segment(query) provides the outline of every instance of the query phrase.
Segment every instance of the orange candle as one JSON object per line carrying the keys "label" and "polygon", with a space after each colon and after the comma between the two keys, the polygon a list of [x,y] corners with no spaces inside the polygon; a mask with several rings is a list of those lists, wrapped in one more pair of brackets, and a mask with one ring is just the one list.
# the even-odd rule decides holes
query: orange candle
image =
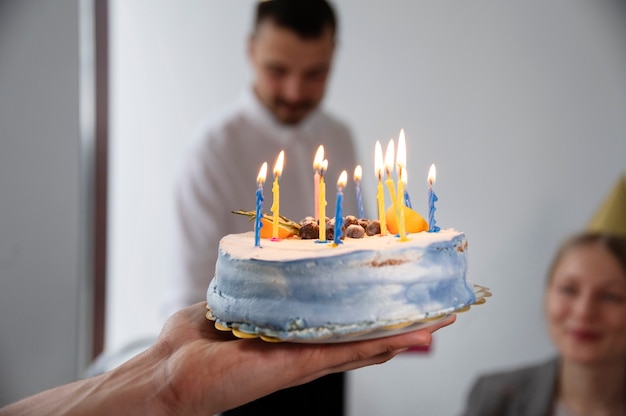
{"label": "orange candle", "polygon": [[324,174],[327,169],[328,165],[328,161],[324,160],[320,169],[319,197],[319,215],[318,219],[319,225],[319,241],[324,242],[326,241],[326,220],[325,208],[327,203],[326,200],[326,188],[324,180]]}
{"label": "orange candle", "polygon": [[320,170],[322,163],[324,159],[324,148],[321,144],[318,149],[314,158],[313,166],[314,170],[314,215],[315,219],[318,219],[319,213],[319,194],[320,174]]}

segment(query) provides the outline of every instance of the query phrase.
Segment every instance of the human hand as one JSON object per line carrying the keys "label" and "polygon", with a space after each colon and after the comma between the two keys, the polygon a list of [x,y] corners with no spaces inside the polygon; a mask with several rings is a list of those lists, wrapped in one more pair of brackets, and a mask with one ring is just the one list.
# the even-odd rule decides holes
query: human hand
{"label": "human hand", "polygon": [[268,343],[259,339],[237,339],[230,333],[216,330],[212,322],[205,318],[205,303],[199,303],[183,310],[172,316],[166,324],[153,349],[165,359],[164,370],[158,373],[157,385],[166,386],[158,396],[169,412],[192,414],[218,413],[243,404],[281,389],[302,384],[331,373],[347,371],[370,365],[384,363],[409,347],[428,345],[431,341],[431,333],[454,322],[454,315],[442,322],[427,328],[404,334],[384,338],[346,343],[318,344]]}
{"label": "human hand", "polygon": [[0,415],[68,415],[72,414],[109,415],[132,415],[139,414],[162,415],[203,415],[220,413],[276,391],[308,382],[325,375],[385,362],[411,346],[428,345],[431,341],[431,333],[454,322],[454,315],[439,323],[425,329],[384,338],[336,344],[316,344],[268,343],[259,339],[238,339],[228,332],[219,332],[205,316],[205,303],[199,303],[176,313],[168,320],[156,342],[146,350],[112,370],[97,376],[53,388],[21,400],[0,410]]}

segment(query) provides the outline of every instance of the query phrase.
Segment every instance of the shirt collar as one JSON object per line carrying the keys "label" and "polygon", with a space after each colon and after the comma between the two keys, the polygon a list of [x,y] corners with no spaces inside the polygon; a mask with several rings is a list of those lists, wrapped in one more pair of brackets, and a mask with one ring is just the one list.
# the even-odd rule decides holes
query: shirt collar
{"label": "shirt collar", "polygon": [[242,104],[250,113],[255,119],[273,130],[280,136],[292,137],[302,134],[312,133],[315,124],[320,117],[320,112],[319,108],[314,109],[308,116],[299,123],[295,125],[287,125],[280,122],[275,117],[261,102],[254,92],[252,86],[244,90],[241,97]]}

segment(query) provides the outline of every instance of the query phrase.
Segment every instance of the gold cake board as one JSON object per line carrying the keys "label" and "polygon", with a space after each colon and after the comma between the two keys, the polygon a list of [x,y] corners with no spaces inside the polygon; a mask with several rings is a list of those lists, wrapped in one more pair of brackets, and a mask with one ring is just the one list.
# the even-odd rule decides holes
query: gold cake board
{"label": "gold cake board", "polygon": [[207,309],[206,318],[214,322],[215,328],[221,331],[229,331],[239,338],[246,339],[259,338],[267,342],[319,343],[325,343],[348,342],[385,337],[409,332],[428,327],[444,320],[451,315],[469,311],[472,306],[485,304],[487,298],[492,295],[489,289],[484,286],[473,284],[476,300],[470,304],[464,304],[438,311],[425,313],[416,318],[400,320],[388,323],[364,325],[348,325],[344,326],[334,325],[331,329],[324,327],[307,329],[288,332],[288,336],[282,337],[272,336],[277,331],[256,327],[252,331],[249,325],[241,323],[220,323],[207,303]]}

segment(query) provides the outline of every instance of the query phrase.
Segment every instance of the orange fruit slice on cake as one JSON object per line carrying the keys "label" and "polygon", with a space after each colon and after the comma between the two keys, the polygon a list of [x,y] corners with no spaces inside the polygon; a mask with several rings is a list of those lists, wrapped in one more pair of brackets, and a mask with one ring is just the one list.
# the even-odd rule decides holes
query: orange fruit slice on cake
{"label": "orange fruit slice on cake", "polygon": [[[428,224],[420,214],[412,209],[405,206],[403,206],[404,219],[405,225],[405,231],[408,233],[415,233],[423,231],[428,231]],[[392,204],[388,209],[385,216],[387,228],[390,233],[395,234],[399,233],[399,228],[395,210]]]}
{"label": "orange fruit slice on cake", "polygon": [[[269,239],[273,238],[273,221],[264,218],[261,219],[263,225],[260,230],[260,237],[262,238]],[[279,222],[278,229],[278,238],[283,239],[291,237],[293,234],[290,228],[284,225]]]}

